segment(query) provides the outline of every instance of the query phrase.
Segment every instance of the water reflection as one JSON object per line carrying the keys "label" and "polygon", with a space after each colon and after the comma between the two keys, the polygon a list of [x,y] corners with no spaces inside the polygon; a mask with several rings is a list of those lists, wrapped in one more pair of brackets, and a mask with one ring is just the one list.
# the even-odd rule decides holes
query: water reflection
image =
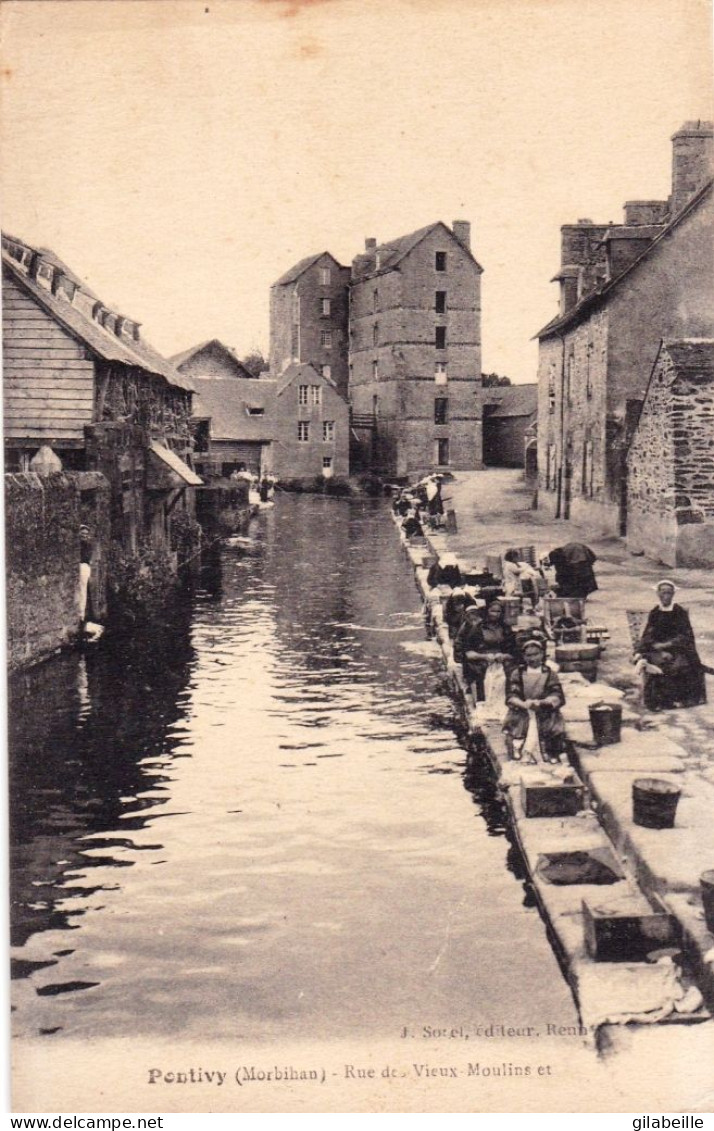
{"label": "water reflection", "polygon": [[[85,912],[76,901],[103,889],[88,878],[98,866],[129,867],[132,861],[128,850],[140,851],[143,846],[124,834],[144,828],[166,802],[167,762],[181,752],[180,722],[188,717],[187,687],[193,653],[190,643],[190,606],[184,601],[171,606],[169,623],[125,638],[107,638],[100,649],[66,653],[11,680],[9,689],[12,945],[22,945],[36,931],[78,928],[77,918]],[[26,969],[21,962],[14,972]]]}
{"label": "water reflection", "polygon": [[[265,1039],[395,1032],[420,1018],[454,1024],[478,1015],[527,1023],[546,1008],[551,1021],[572,1019],[572,1006],[536,914],[512,872],[520,867],[504,836],[504,812],[483,765],[469,749],[434,644],[425,640],[422,615],[408,564],[399,552],[388,516],[380,503],[285,497],[253,525],[251,538],[212,555],[190,600],[178,602],[164,626],[123,641],[105,638],[94,652],[61,656],[15,681],[12,688],[13,922],[17,1032],[92,1034],[172,1033]],[[516,967],[504,950],[504,939],[524,957]]]}

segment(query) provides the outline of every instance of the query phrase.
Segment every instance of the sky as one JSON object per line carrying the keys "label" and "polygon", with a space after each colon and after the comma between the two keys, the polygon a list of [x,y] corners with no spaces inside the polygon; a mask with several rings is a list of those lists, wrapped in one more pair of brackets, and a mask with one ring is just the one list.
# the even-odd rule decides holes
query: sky
{"label": "sky", "polygon": [[483,366],[520,382],[536,380],[535,332],[556,313],[560,225],[582,218],[619,221],[626,199],[665,199],[670,191],[671,135],[687,120],[711,117],[711,8],[704,0],[218,0],[42,0],[2,0],[2,225],[6,232],[52,249],[109,304],[142,322],[144,335],[167,356],[214,336],[244,354],[256,347],[268,351],[269,286],[299,258],[328,249],[345,264],[363,249],[365,236],[386,241],[435,221],[471,220],[473,252],[482,266]]}

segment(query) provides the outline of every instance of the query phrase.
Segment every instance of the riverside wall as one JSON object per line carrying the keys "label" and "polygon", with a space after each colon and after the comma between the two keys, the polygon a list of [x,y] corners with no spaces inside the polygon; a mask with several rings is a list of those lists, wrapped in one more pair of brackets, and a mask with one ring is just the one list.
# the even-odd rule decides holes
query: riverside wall
{"label": "riverside wall", "polygon": [[[584,1031],[595,1036],[606,1025],[708,1021],[714,1000],[714,937],[707,931],[699,893],[697,859],[702,860],[702,831],[712,823],[707,816],[714,794],[703,796],[707,787],[689,773],[685,752],[669,740],[638,729],[639,718],[622,700],[622,692],[605,684],[586,684],[581,675],[561,675],[567,699],[563,713],[568,731],[569,765],[532,766],[510,760],[499,720],[484,718],[456,664],[443,612],[449,589],[428,590],[428,566],[448,544],[443,534],[411,544],[400,529],[400,538],[414,568],[416,584],[424,599],[427,618],[439,647],[475,751],[484,755],[497,779],[510,819],[510,832],[519,847],[552,942],[576,1001]],[[652,925],[661,936],[654,949],[671,946],[672,954],[663,954],[658,961],[637,960],[601,961],[594,959],[586,937],[590,931],[585,904],[594,909],[608,905]],[[681,827],[665,830],[643,829],[632,822],[631,788],[634,778],[655,775],[682,784]],[[586,853],[610,862],[618,878],[606,887],[589,884],[554,885],[544,875],[543,862],[562,852]],[[582,791],[582,806],[572,816],[534,817],[526,816],[528,790],[549,787]],[[596,748],[590,727],[588,705],[594,701],[620,702],[623,708],[623,738],[617,746]]]}

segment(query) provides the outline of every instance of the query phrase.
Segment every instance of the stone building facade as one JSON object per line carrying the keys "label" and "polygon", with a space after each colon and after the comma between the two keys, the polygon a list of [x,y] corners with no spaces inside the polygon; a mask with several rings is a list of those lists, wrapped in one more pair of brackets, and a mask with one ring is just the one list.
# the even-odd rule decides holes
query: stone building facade
{"label": "stone building facade", "polygon": [[712,124],[688,122],[673,138],[672,194],[667,201],[628,201],[622,225],[598,225],[586,220],[562,227],[560,283],[560,313],[539,334],[538,403],[538,506],[553,515],[582,522],[603,533],[624,534],[628,526],[627,452],[662,338],[710,337],[714,330],[711,302],[711,246],[714,233],[712,191]]}
{"label": "stone building facade", "polygon": [[469,222],[455,221],[452,229],[439,222],[383,245],[372,239],[366,241],[365,252],[353,261],[350,297],[350,402],[356,418],[373,418],[371,467],[380,474],[396,477],[416,476],[435,469],[471,469],[482,466],[479,393],[481,388],[480,278],[482,270],[471,252]]}
{"label": "stone building facade", "polygon": [[344,477],[349,474],[349,410],[346,400],[331,380],[308,364],[291,364],[283,373],[277,384],[275,411],[275,441],[273,451],[273,472],[279,479],[306,479]]}
{"label": "stone building facade", "polygon": [[270,374],[275,379],[279,379],[286,368],[293,363],[308,363],[328,379],[346,398],[348,382],[348,329],[350,269],[342,266],[330,253],[324,252],[302,260],[281,276],[270,290]]}
{"label": "stone building facade", "polygon": [[634,552],[641,552],[670,566],[714,566],[714,339],[694,339],[662,343],[645,396],[641,412],[627,456],[628,525],[627,545]]}
{"label": "stone building facade", "polygon": [[533,383],[501,387],[484,388],[482,396],[483,401],[482,414],[483,460],[485,466],[525,467],[525,455],[528,438],[528,431],[535,423],[537,416],[537,385]]}
{"label": "stone building facade", "polygon": [[171,364],[187,378],[202,377],[231,377],[237,379],[253,379],[253,374],[241,361],[233,350],[218,339],[210,339],[170,357]]}

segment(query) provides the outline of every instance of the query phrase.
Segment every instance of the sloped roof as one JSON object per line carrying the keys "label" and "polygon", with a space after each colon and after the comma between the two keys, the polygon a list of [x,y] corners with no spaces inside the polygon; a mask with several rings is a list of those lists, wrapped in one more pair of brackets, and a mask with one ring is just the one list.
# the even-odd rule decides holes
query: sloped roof
{"label": "sloped roof", "polygon": [[[193,391],[193,383],[174,368],[169,362],[144,340],[136,340],[118,336],[68,300],[57,297],[39,285],[26,274],[15,260],[3,249],[2,257],[3,267],[11,276],[37,303],[40,307],[64,329],[83,344],[94,354],[103,360],[119,362],[163,377],[169,384],[187,391]],[[85,294],[92,294],[80,285]]]}
{"label": "sloped roof", "polygon": [[714,339],[679,339],[671,341],[663,341],[663,348],[671,358],[678,375],[700,375],[710,379],[714,379]]}
{"label": "sloped roof", "polygon": [[[458,240],[450,228],[440,220],[425,227],[391,241],[378,245],[376,252],[380,266],[374,270],[366,270],[361,278],[378,275],[395,269],[404,258],[408,255],[429,235],[438,229],[442,229],[467,254],[480,270],[482,269],[469,249]],[[363,255],[357,258],[364,258]]]}
{"label": "sloped roof", "polygon": [[[193,418],[211,418],[211,438],[215,440],[272,440],[275,428],[275,401],[277,390],[277,382],[269,379],[236,379],[229,377],[195,377],[196,394],[193,404]],[[250,416],[249,408],[262,408],[265,414],[258,416]]]}
{"label": "sloped roof", "polygon": [[488,390],[488,398],[485,407],[496,402],[496,406],[488,413],[489,419],[519,417],[528,416],[537,412],[537,400],[538,386],[536,382],[518,385],[497,387]]}
{"label": "sloped roof", "polygon": [[339,392],[335,383],[332,379],[316,371],[314,367],[308,363],[301,363],[293,362],[283,371],[278,380],[277,396],[281,395],[284,390],[295,381],[299,379],[307,383],[321,383],[332,387],[335,391]]}
{"label": "sloped roof", "polygon": [[607,297],[611,291],[620,285],[622,281],[631,275],[678,226],[711,192],[714,180],[710,179],[670,221],[648,245],[638,257],[618,275],[601,283],[592,291],[587,294],[565,315],[558,315],[547,323],[534,337],[540,339],[550,336],[577,324]]}
{"label": "sloped roof", "polygon": [[294,282],[306,271],[326,255],[335,263],[338,268],[342,269],[342,266],[329,251],[323,251],[317,254],[309,256],[301,260],[286,272],[272,285],[277,286],[287,285]]}
{"label": "sloped roof", "polygon": [[213,349],[226,355],[230,361],[241,373],[241,377],[252,380],[253,376],[238,357],[235,351],[216,338],[213,338],[200,343],[170,357],[170,363],[180,370],[188,361],[192,360],[198,355],[207,350]]}
{"label": "sloped roof", "polygon": [[176,474],[187,484],[191,486],[201,486],[203,481],[177,454],[165,445],[152,441],[150,445],[150,451],[165,465]]}

